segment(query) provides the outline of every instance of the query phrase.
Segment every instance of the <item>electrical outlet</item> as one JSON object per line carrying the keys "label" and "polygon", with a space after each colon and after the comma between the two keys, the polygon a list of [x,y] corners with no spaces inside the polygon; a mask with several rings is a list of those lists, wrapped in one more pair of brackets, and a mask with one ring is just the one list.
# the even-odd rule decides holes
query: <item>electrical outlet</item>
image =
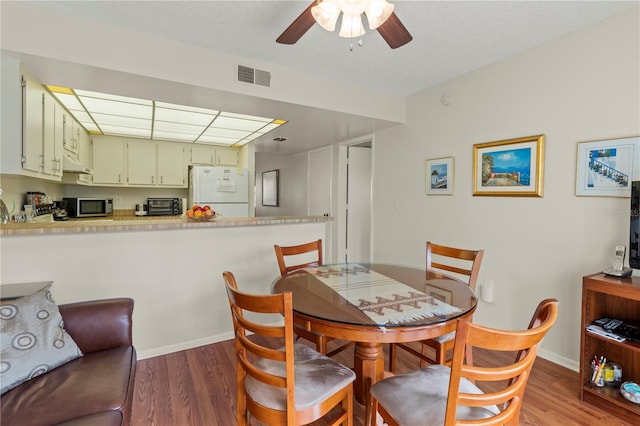
{"label": "electrical outlet", "polygon": [[121,197],[114,197],[114,204],[118,205],[119,206],[122,202],[122,201]]}

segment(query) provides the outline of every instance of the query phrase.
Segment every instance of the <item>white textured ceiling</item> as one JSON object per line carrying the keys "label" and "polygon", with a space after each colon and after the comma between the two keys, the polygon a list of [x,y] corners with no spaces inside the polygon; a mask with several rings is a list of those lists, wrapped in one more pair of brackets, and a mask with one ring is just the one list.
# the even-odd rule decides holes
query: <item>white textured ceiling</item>
{"label": "white textured ceiling", "polygon": [[274,41],[294,19],[310,4],[311,0],[289,1],[49,1],[32,3],[68,14],[82,16],[108,24],[164,37],[278,65],[402,95],[410,95],[441,82],[487,65],[638,5],[638,1],[393,1],[396,13],[413,37],[413,41],[397,49],[390,49],[376,31],[369,31],[362,38],[364,45],[350,50],[351,39],[344,39],[315,25],[294,45],[279,45]]}

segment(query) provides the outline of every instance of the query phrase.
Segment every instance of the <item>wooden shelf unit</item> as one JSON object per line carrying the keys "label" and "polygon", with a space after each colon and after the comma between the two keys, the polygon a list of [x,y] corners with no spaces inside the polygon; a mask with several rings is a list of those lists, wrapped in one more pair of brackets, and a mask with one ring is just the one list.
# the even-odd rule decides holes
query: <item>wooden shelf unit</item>
{"label": "wooden shelf unit", "polygon": [[600,273],[583,277],[582,296],[581,346],[580,361],[580,396],[581,400],[605,410],[628,421],[638,424],[640,417],[640,404],[633,403],[625,399],[620,393],[619,387],[598,387],[590,382],[591,367],[590,363],[594,356],[603,356],[607,358],[607,362],[614,362],[620,365],[623,371],[623,381],[629,381],[640,382],[640,343],[630,341],[618,342],[587,332],[585,328],[595,320],[604,317],[640,321],[640,277],[622,278],[613,277]]}

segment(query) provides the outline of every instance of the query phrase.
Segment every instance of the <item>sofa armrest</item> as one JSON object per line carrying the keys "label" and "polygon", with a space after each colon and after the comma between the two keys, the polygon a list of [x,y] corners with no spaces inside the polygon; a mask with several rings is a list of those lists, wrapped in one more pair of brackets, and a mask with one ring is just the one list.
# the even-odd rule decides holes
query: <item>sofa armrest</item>
{"label": "sofa armrest", "polygon": [[134,302],[131,298],[116,298],[81,302],[59,305],[59,309],[64,321],[64,327],[77,344],[83,353],[90,353],[122,346],[132,346],[132,317]]}

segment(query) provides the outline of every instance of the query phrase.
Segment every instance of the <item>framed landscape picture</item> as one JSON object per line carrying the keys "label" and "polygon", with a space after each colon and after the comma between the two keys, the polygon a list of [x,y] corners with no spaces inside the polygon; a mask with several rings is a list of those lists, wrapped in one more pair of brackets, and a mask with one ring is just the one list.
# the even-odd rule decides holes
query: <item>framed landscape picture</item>
{"label": "framed landscape picture", "polygon": [[584,142],[578,142],[576,177],[576,195],[584,196],[630,197],[631,187],[631,181],[640,180],[640,137]]}
{"label": "framed landscape picture", "polygon": [[454,157],[444,157],[446,158],[428,159],[425,163],[425,190],[427,195],[449,195],[453,194],[454,173]]}
{"label": "framed landscape picture", "polygon": [[473,196],[526,196],[543,197],[544,148],[545,136],[540,135],[525,137],[473,145]]}

